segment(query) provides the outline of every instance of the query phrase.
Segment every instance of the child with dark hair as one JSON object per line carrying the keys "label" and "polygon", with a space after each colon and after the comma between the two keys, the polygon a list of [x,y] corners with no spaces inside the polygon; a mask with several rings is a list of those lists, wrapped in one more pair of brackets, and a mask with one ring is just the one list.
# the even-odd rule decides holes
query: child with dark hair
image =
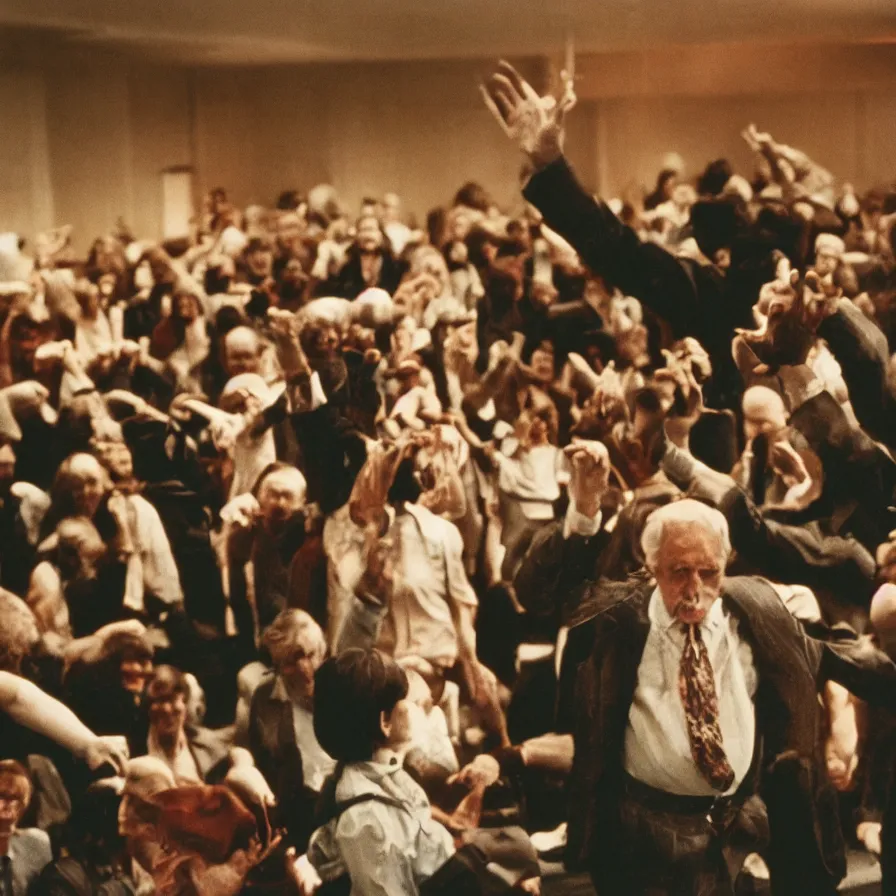
{"label": "child with dark hair", "polygon": [[307,858],[326,881],[349,875],[354,893],[417,896],[419,884],[437,871],[455,852],[451,833],[434,819],[425,792],[403,768],[404,756],[412,745],[419,709],[408,700],[408,679],[402,668],[384,653],[352,648],[324,663],[315,676],[314,725],[319,744],[339,763],[322,796],[323,817],[331,817],[313,836]]}
{"label": "child with dark hair", "polygon": [[[511,829],[489,832],[471,832],[457,851],[451,832],[433,818],[432,808],[424,791],[404,769],[404,760],[425,725],[422,708],[410,698],[407,674],[395,661],[378,651],[352,648],[324,662],[315,677],[314,726],[319,743],[340,763],[321,794],[321,827],[313,834],[308,852],[297,864],[297,877],[303,892],[312,892],[321,878],[328,883],[321,892],[342,892],[341,882],[350,879],[351,893],[366,896],[434,896],[508,892],[538,875],[531,846],[523,845]],[[501,873],[491,870],[500,864]]]}

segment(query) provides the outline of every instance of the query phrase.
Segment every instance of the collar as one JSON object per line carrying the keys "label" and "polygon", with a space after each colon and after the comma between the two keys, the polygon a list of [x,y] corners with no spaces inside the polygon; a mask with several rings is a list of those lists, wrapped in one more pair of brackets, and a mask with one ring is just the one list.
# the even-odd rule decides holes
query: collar
{"label": "collar", "polygon": [[[650,597],[648,607],[648,618],[652,626],[655,626],[666,632],[681,624],[669,614],[658,585]],[[713,604],[700,625],[702,629],[712,633],[718,630],[724,620],[723,600],[719,597]]]}
{"label": "collar", "polygon": [[399,753],[389,748],[385,747],[377,750],[371,760],[367,765],[380,774],[393,774],[403,768],[403,756]]}
{"label": "collar", "polygon": [[288,694],[285,683],[280,675],[276,675],[275,678],[273,687],[270,695],[270,699],[283,702],[292,702]]}

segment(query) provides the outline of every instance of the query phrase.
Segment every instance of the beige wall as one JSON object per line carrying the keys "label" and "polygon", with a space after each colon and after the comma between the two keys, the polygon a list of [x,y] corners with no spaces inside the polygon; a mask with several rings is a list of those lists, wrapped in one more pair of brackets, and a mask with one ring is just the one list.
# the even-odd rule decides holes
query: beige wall
{"label": "beige wall", "polygon": [[[239,203],[271,203],[282,188],[305,188],[319,181],[333,182],[353,208],[364,194],[396,190],[419,219],[470,178],[483,182],[502,204],[516,201],[519,158],[481,105],[476,86],[488,63],[444,62],[245,69],[177,69],[84,59],[65,65],[35,60],[0,68],[0,227],[28,234],[53,223],[73,223],[81,247],[122,215],[140,234],[158,235],[161,223],[161,170],[167,166],[194,165],[198,187],[227,186]],[[896,50],[878,47],[692,48],[580,59],[577,86],[582,101],[569,121],[568,153],[588,186],[611,195],[632,180],[650,184],[665,151],[679,151],[694,174],[710,159],[725,154],[742,168],[750,162],[738,133],[749,120],[810,152],[837,174],[864,186],[896,174]]]}

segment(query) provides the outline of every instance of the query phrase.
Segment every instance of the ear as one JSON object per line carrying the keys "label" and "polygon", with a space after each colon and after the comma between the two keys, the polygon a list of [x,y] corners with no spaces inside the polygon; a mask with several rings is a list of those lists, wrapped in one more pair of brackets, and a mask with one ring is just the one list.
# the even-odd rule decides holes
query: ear
{"label": "ear", "polygon": [[386,740],[388,741],[391,735],[392,725],[389,717],[384,710],[380,712],[380,728]]}

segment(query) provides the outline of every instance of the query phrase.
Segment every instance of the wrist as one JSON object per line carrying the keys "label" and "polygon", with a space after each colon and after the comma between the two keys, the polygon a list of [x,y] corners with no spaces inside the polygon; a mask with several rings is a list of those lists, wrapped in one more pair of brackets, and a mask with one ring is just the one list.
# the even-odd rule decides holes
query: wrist
{"label": "wrist", "polygon": [[502,777],[512,777],[519,776],[526,769],[526,764],[522,746],[512,746],[500,747],[493,751],[490,755],[496,759],[499,765]]}
{"label": "wrist", "polygon": [[589,496],[589,497],[581,499],[573,497],[572,502],[572,507],[575,513],[585,517],[592,518],[596,517],[601,509],[601,502],[600,497]]}

